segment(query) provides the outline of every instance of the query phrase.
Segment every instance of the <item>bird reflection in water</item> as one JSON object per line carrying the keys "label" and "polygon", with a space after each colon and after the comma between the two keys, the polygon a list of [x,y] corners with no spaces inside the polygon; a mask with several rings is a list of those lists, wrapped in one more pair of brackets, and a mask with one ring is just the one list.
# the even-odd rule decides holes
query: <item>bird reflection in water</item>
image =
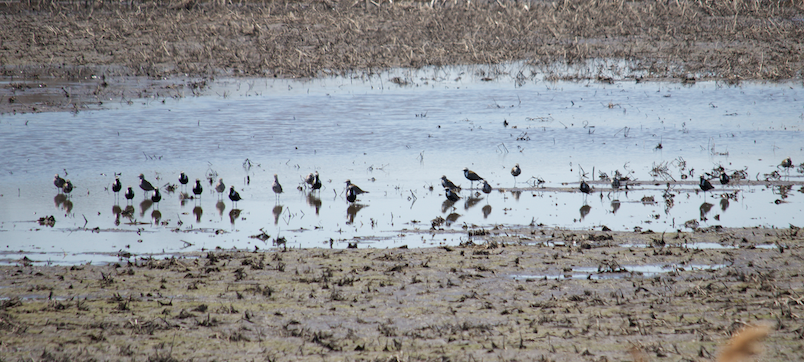
{"label": "bird reflection in water", "polygon": [[442,204],[441,209],[442,213],[446,213],[454,207],[455,201],[454,201],[447,199]]}
{"label": "bird reflection in water", "polygon": [[66,195],[59,193],[54,198],[54,203],[56,208],[58,209],[62,208],[62,207],[64,203],[67,199]]}
{"label": "bird reflection in water", "polygon": [[229,211],[229,216],[231,224],[234,226],[235,222],[240,216],[241,210],[239,209],[233,209]]}
{"label": "bird reflection in water", "polygon": [[145,212],[153,205],[153,201],[152,201],[149,199],[144,199],[140,204],[141,211],[140,213],[140,217],[144,217]]}
{"label": "bird reflection in water", "polygon": [[274,224],[277,225],[278,223],[278,221],[283,211],[283,205],[277,205],[273,207],[272,211],[274,218]]}
{"label": "bird reflection in water", "polygon": [[184,207],[186,203],[187,200],[191,198],[190,197],[186,192],[180,192],[179,195],[180,206]]}
{"label": "bird reflection in water", "polygon": [[511,193],[515,200],[518,201],[520,200],[520,197],[522,193],[522,191],[518,191],[519,190],[515,191],[511,191]]}
{"label": "bird reflection in water", "polygon": [[347,208],[347,224],[353,224],[354,222],[355,217],[358,211],[359,211],[363,208],[367,206],[366,205],[354,203],[351,203]]}
{"label": "bird reflection in water", "polygon": [[482,198],[470,196],[465,199],[464,207],[465,211],[474,206],[480,201],[482,200]]}
{"label": "bird reflection in water", "polygon": [[127,205],[121,214],[121,216],[125,217],[129,219],[129,221],[132,221],[133,217],[134,217],[135,209],[133,205]]}
{"label": "bird reflection in water", "polygon": [[451,213],[446,217],[445,222],[446,226],[448,226],[448,227],[455,222],[456,222],[461,215],[457,213]]}
{"label": "bird reflection in water", "polygon": [[115,217],[114,224],[115,226],[119,226],[120,224],[120,217],[122,213],[122,211],[121,207],[117,204],[116,203],[113,207],[112,211]]}
{"label": "bird reflection in water", "polygon": [[222,217],[223,214],[225,210],[225,202],[224,204],[223,200],[219,200],[216,204],[216,209],[221,217]]}
{"label": "bird reflection in water", "polygon": [[162,215],[160,211],[158,209],[154,209],[151,214],[151,216],[153,223],[154,226],[158,226],[161,220]]}
{"label": "bird reflection in water", "polygon": [[73,208],[73,202],[71,198],[66,198],[62,204],[62,207],[66,214],[70,214]]}
{"label": "bird reflection in water", "polygon": [[316,216],[317,215],[319,215],[319,212],[322,205],[322,201],[319,197],[315,195],[313,191],[310,191],[307,195],[306,200],[307,204],[315,209]]}
{"label": "bird reflection in water", "polygon": [[724,213],[726,211],[730,204],[730,202],[728,198],[727,197],[723,197],[722,199],[721,197],[720,204],[721,209]]}
{"label": "bird reflection in water", "polygon": [[700,220],[705,221],[703,220],[707,220],[706,216],[710,211],[714,205],[710,203],[706,202],[704,202],[700,207]]}
{"label": "bird reflection in water", "polygon": [[612,210],[612,214],[616,214],[616,213],[619,209],[621,205],[621,202],[618,200],[612,200],[611,203]]}
{"label": "bird reflection in water", "polygon": [[487,204],[482,209],[484,219],[485,219],[489,216],[492,211],[492,207],[491,206]]}
{"label": "bird reflection in water", "polygon": [[200,223],[203,214],[203,210],[200,205],[196,205],[193,209],[192,212],[194,213],[192,214],[196,216],[196,221]]}
{"label": "bird reflection in water", "polygon": [[582,220],[588,215],[591,210],[591,206],[587,205],[589,204],[584,204],[580,209],[580,219]]}

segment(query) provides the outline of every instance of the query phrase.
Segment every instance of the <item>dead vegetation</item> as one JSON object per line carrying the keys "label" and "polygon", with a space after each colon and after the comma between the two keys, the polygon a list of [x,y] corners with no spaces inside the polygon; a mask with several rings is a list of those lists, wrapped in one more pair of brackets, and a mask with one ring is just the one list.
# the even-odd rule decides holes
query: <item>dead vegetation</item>
{"label": "dead vegetation", "polygon": [[[283,360],[320,361],[323,356],[340,360],[400,361],[469,360],[647,361],[672,360],[802,360],[802,261],[799,230],[751,229],[665,234],[659,244],[651,233],[556,231],[541,245],[517,245],[527,229],[492,230],[464,246],[423,249],[280,249],[258,252],[221,250],[159,260],[132,256],[112,265],[43,266],[20,260],[20,264],[0,266],[0,278],[5,281],[0,306],[0,347],[6,360],[26,360],[38,355],[43,360],[101,360],[118,354],[128,360]],[[736,249],[688,249],[685,243],[719,241],[738,245]],[[666,271],[650,275],[633,269],[650,265]],[[754,247],[775,242],[789,245],[783,250]],[[620,242],[646,247],[619,247]],[[287,264],[282,270],[272,266],[279,262]]]}
{"label": "dead vegetation", "polygon": [[[43,76],[80,77],[95,74],[150,76],[156,78],[174,75],[209,76],[220,75],[298,77],[376,70],[393,67],[445,66],[455,64],[495,64],[522,59],[548,73],[548,78],[561,79],[569,75],[555,64],[576,64],[597,59],[624,59],[629,64],[604,77],[677,78],[686,82],[697,78],[752,79],[789,79],[801,77],[804,9],[799,1],[736,0],[732,1],[597,1],[575,0],[547,1],[416,2],[334,1],[276,1],[200,2],[191,0],[158,2],[54,1],[7,2],[0,5],[0,37],[3,41],[0,59],[4,76],[24,77]],[[586,75],[592,80],[613,69],[592,69]]]}

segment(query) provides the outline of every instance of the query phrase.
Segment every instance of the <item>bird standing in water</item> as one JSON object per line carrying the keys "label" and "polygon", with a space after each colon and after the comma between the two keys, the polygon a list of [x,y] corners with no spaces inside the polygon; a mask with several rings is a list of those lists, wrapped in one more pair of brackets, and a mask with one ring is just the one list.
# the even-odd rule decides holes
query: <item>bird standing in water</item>
{"label": "bird standing in water", "polygon": [[283,194],[283,189],[281,185],[278,180],[278,175],[276,174],[274,174],[274,181],[272,187],[273,192],[276,194],[277,199],[282,192]]}
{"label": "bird standing in water", "polygon": [[447,199],[447,200],[452,201],[454,202],[459,200],[461,198],[460,197],[457,193],[453,192],[450,188],[445,188],[445,195]]}
{"label": "bird standing in water", "polygon": [[135,195],[133,190],[131,186],[128,186],[127,190],[124,195],[125,197],[128,201],[129,202],[133,199]]}
{"label": "bird standing in water", "polygon": [[117,195],[121,191],[122,187],[122,185],[120,181],[118,176],[115,176],[115,179],[112,184],[112,191]]}
{"label": "bird standing in water", "polygon": [[154,190],[155,189],[152,185],[151,183],[146,180],[145,179],[144,174],[140,174],[139,177],[141,181],[139,187],[144,191],[145,191],[144,195],[147,196],[147,193]]}
{"label": "bird standing in water", "polygon": [[61,192],[65,183],[65,180],[58,175],[60,174],[56,174],[54,178],[54,186],[59,190],[57,191]]}
{"label": "bird standing in water", "polygon": [[725,185],[729,183],[730,181],[730,177],[724,172],[722,172],[719,178],[721,185]]}
{"label": "bird standing in water", "polygon": [[492,186],[485,180],[483,180],[482,191],[487,194],[489,194],[492,190]]}
{"label": "bird standing in water", "polygon": [[442,186],[449,189],[458,191],[458,192],[462,189],[458,186],[457,186],[444,175],[442,175],[441,180]]}
{"label": "bird standing in water", "polygon": [[230,187],[229,197],[230,199],[233,203],[233,209],[236,205],[236,202],[241,200],[241,197],[237,191],[236,192],[233,186]]}
{"label": "bird standing in water", "polygon": [[475,181],[479,181],[483,179],[483,178],[473,171],[469,170],[470,169],[466,168],[463,169],[465,177],[471,182],[470,188],[472,188],[474,180]]}
{"label": "bird standing in water", "polygon": [[356,200],[357,194],[355,189],[347,187],[346,194],[346,200],[351,203],[354,203]]}
{"label": "bird standing in water", "polygon": [[159,189],[154,189],[151,197],[151,201],[156,204],[157,204],[158,207],[158,204],[161,200],[161,195],[159,191]]}
{"label": "bird standing in water", "polygon": [[218,180],[218,181],[214,188],[215,190],[218,194],[219,198],[223,198],[222,193],[226,190],[225,185],[222,180],[222,178]]}
{"label": "bird standing in water", "polygon": [[356,185],[352,184],[350,180],[348,178],[345,183],[346,183],[347,192],[351,189],[355,195],[359,195],[364,193],[368,193],[368,191],[365,191],[360,188]]}
{"label": "bird standing in water", "polygon": [[319,175],[317,171],[316,170],[314,177],[314,181],[312,184],[312,189],[315,190],[320,190],[322,186],[322,184],[319,178]]}
{"label": "bird standing in water", "polygon": [[304,179],[304,183],[305,183],[312,187],[314,183],[315,179],[315,177],[314,173],[310,172]]}
{"label": "bird standing in water", "polygon": [[792,158],[788,157],[787,158],[783,160],[780,164],[781,167],[787,169],[792,168],[793,166]]}
{"label": "bird standing in water", "polygon": [[700,181],[699,186],[704,193],[713,189],[714,189],[714,187],[702,174],[700,177]]}
{"label": "bird standing in water", "polygon": [[200,179],[196,179],[196,181],[195,185],[192,190],[194,194],[195,195],[200,198],[200,197],[203,192],[203,187],[201,186]]}
{"label": "bird standing in water", "polygon": [[582,180],[580,186],[580,191],[586,194],[590,194],[592,191],[592,190],[589,184],[584,180]]}
{"label": "bird standing in water", "polygon": [[62,188],[62,189],[65,194],[69,194],[74,188],[73,184],[71,183],[69,179],[67,179],[64,184]]}
{"label": "bird standing in water", "polygon": [[516,184],[516,178],[521,174],[521,170],[519,165],[518,163],[511,169],[511,173],[512,175],[515,179],[515,186]]}
{"label": "bird standing in water", "polygon": [[181,185],[186,188],[187,183],[188,185],[189,179],[187,175],[186,175],[184,171],[183,170],[180,174],[179,179],[178,179]]}

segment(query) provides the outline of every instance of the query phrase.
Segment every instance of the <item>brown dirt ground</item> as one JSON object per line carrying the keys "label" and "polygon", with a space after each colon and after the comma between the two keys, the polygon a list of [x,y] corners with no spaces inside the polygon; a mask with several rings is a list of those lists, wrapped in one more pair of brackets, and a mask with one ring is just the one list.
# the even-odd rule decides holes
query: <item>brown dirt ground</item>
{"label": "brown dirt ground", "polygon": [[[803,233],[798,229],[699,230],[692,233],[668,234],[571,231],[537,228],[480,231],[472,246],[413,249],[330,249],[235,251],[217,250],[162,260],[140,258],[105,266],[35,266],[24,260],[13,266],[0,266],[0,359],[9,361],[124,360],[139,361],[260,360],[479,361],[483,360],[594,361],[713,361],[735,331],[755,323],[771,329],[757,358],[764,361],[804,361],[804,274]],[[626,270],[641,265],[668,266],[664,273],[650,276]],[[712,242],[737,248],[695,250],[683,246],[692,242]],[[699,270],[696,265],[721,266],[715,270]],[[648,247],[620,247],[623,243],[644,244]],[[544,279],[561,275],[576,278]]]}
{"label": "brown dirt ground", "polygon": [[[93,0],[60,2],[31,0],[0,2],[0,72],[9,85],[0,90],[0,112],[66,110],[100,106],[103,101],[132,98],[138,92],[131,92],[130,77],[141,76],[148,80],[171,80],[172,88],[142,83],[139,88],[171,94],[171,89],[189,86],[185,77],[208,79],[218,76],[277,77],[308,77],[355,72],[374,72],[391,67],[447,66],[457,64],[494,64],[524,60],[554,79],[577,78],[575,74],[551,73],[550,64],[576,64],[592,59],[625,59],[633,69],[617,75],[616,79],[626,79],[642,73],[644,78],[721,79],[737,82],[744,79],[769,80],[801,79],[804,30],[804,4],[801,0],[787,1],[742,0],[606,1],[573,0],[551,1],[473,1],[393,2],[362,0],[198,2],[194,0],[120,3]],[[64,90],[48,83],[54,78],[85,82],[87,86]],[[24,97],[38,90],[62,96],[42,101]]]}

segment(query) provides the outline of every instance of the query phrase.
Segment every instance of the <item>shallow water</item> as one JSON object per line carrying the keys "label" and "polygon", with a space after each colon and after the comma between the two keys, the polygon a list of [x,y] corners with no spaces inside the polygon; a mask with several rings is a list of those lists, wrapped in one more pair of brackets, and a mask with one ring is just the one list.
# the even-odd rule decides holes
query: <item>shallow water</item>
{"label": "shallow water", "polygon": [[[804,91],[799,84],[744,83],[737,87],[709,81],[693,84],[614,82],[545,82],[534,78],[524,83],[505,73],[485,82],[477,67],[456,67],[310,80],[216,80],[208,96],[140,99],[111,110],[0,116],[0,245],[6,252],[0,258],[8,260],[27,255],[30,259],[60,263],[116,261],[118,252],[159,255],[204,248],[267,248],[277,236],[286,237],[288,247],[331,247],[345,247],[356,240],[359,247],[427,246],[458,243],[468,238],[462,227],[492,228],[496,225],[538,225],[585,229],[605,225],[614,230],[650,229],[656,231],[683,229],[685,221],[697,220],[701,227],[720,225],[725,227],[801,225],[802,176],[794,169],[786,172],[776,166],[788,155],[796,163],[804,162]],[[752,181],[778,170],[790,188],[743,184],[720,186],[705,195],[697,191],[697,176],[720,164],[729,171],[745,170]],[[154,185],[176,184],[180,170],[205,182],[203,198],[180,203],[178,193],[164,192],[159,206],[145,204],[137,175],[143,173]],[[488,179],[497,190],[472,199],[465,189],[459,202],[446,205],[439,179],[442,174],[467,189],[470,185],[461,171],[466,166]],[[592,183],[598,191],[588,196],[576,191],[582,169],[589,178],[619,170],[634,180],[628,191],[611,192],[608,183]],[[133,218],[115,217],[115,204],[124,210],[127,200],[116,201],[109,188],[114,172],[135,189]],[[653,165],[667,165],[670,176],[680,181],[679,161],[685,161],[690,183],[672,184],[673,204],[670,208],[663,198],[666,180],[651,177]],[[207,179],[209,175],[235,187],[244,199],[237,204],[239,215],[231,215],[232,204],[225,196],[222,211]],[[58,198],[51,177],[66,172],[77,188],[66,202]],[[319,195],[297,190],[303,175],[318,170],[325,185]],[[352,206],[345,200],[343,191],[346,178],[368,191]],[[453,233],[429,234],[431,219],[444,217]],[[285,192],[277,199],[271,190],[273,174],[278,174]],[[517,162],[524,172],[515,180],[520,193],[508,191],[516,183],[508,171]],[[55,227],[39,226],[36,219],[54,214]],[[271,236],[265,241],[249,237],[264,232]],[[531,187],[537,178],[545,181],[538,190]],[[392,81],[395,77],[409,83],[401,86]]]}
{"label": "shallow water", "polygon": [[727,266],[723,264],[703,265],[692,264],[688,265],[668,265],[632,265],[620,266],[621,270],[614,272],[606,272],[597,268],[583,267],[573,268],[571,272],[559,274],[546,275],[512,275],[511,278],[519,280],[526,280],[573,279],[609,279],[629,277],[635,275],[646,277],[651,277],[665,273],[676,273],[688,271],[714,271]]}

